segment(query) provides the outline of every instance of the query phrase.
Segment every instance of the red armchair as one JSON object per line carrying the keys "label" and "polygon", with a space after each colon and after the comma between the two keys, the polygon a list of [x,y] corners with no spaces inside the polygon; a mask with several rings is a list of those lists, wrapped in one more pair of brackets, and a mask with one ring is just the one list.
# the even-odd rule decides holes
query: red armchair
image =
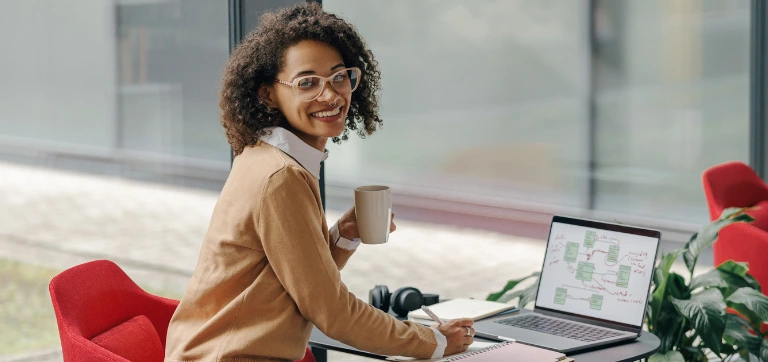
{"label": "red armchair", "polygon": [[[148,294],[137,285],[114,263],[107,260],[98,260],[82,264],[63,271],[52,279],[49,285],[49,289],[57,321],[62,347],[64,361],[117,361],[122,362],[133,361],[162,362],[164,358],[165,341],[169,323],[179,301]],[[308,348],[302,362],[316,362],[312,354]]]}
{"label": "red armchair", "polygon": [[746,212],[756,220],[752,223],[736,223],[721,229],[717,242],[713,245],[714,264],[718,265],[728,260],[732,260],[749,263],[749,273],[754,276],[763,288],[764,294],[768,289],[768,254],[764,251],[768,249],[768,185],[748,166],[740,162],[728,162],[706,169],[702,177],[704,190],[709,209],[710,219],[714,220],[720,217],[723,210],[730,207],[754,207]]}

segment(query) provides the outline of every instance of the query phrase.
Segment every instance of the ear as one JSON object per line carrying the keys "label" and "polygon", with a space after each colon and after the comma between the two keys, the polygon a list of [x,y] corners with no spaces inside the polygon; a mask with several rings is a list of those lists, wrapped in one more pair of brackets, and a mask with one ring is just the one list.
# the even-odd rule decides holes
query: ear
{"label": "ear", "polygon": [[277,108],[277,103],[275,100],[273,85],[271,84],[262,84],[259,88],[258,95],[263,103],[272,108]]}

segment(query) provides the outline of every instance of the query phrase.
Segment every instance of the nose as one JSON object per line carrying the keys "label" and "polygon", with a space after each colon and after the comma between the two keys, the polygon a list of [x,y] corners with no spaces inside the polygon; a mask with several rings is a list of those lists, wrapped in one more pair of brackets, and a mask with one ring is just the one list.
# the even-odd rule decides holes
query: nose
{"label": "nose", "polygon": [[334,90],[329,82],[326,82],[323,89],[317,99],[320,103],[332,103],[340,97],[338,93]]}

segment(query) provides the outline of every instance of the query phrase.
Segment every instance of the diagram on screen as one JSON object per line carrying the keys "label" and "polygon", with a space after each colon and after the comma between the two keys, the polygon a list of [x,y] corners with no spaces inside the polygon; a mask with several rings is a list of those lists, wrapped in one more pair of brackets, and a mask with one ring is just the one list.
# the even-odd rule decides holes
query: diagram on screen
{"label": "diagram on screen", "polygon": [[648,279],[652,270],[653,256],[646,250],[648,243],[639,243],[618,233],[611,233],[598,230],[574,230],[564,229],[554,235],[554,239],[550,244],[545,263],[548,267],[548,278],[542,280],[540,291],[547,289],[542,296],[547,298],[549,303],[562,306],[570,310],[590,310],[594,313],[603,311],[606,306],[610,308],[610,313],[621,313],[622,305],[633,304],[644,308]]}

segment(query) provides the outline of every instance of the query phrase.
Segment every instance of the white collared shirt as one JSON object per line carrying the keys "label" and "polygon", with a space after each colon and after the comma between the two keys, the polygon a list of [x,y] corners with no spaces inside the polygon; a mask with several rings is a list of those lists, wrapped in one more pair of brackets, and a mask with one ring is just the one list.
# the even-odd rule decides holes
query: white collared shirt
{"label": "white collared shirt", "polygon": [[[309,145],[294,134],[286,129],[281,127],[273,127],[270,134],[261,137],[261,141],[271,145],[281,150],[294,159],[300,164],[316,178],[320,179],[320,172],[321,162],[327,159],[328,154]],[[338,247],[348,250],[355,250],[361,243],[359,237],[351,240],[345,238],[340,235],[337,221],[329,231],[330,237]],[[435,334],[437,345],[432,358],[443,357],[447,345],[447,338],[435,328],[431,328]]]}

